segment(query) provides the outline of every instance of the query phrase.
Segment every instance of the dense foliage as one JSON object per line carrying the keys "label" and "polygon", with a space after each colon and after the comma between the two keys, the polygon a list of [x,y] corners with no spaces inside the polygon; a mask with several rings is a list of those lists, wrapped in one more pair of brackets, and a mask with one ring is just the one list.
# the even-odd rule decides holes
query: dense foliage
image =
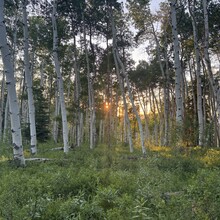
{"label": "dense foliage", "polygon": [[[123,147],[108,148],[103,145],[90,152],[86,147],[78,148],[66,155],[56,151],[51,151],[53,145],[47,144],[39,145],[39,155],[51,159],[45,162],[33,161],[27,161],[27,168],[17,168],[9,159],[9,149],[5,146],[1,148],[0,173],[0,218],[20,220],[27,219],[42,219],[47,220],[60,219],[113,219],[192,219],[216,219],[220,218],[219,204],[220,200],[220,179],[216,177],[220,175],[219,150],[195,148],[185,148],[175,149],[160,147],[152,147],[148,149],[148,157],[143,157],[138,153],[131,154]],[[26,158],[30,155],[26,152]]]}

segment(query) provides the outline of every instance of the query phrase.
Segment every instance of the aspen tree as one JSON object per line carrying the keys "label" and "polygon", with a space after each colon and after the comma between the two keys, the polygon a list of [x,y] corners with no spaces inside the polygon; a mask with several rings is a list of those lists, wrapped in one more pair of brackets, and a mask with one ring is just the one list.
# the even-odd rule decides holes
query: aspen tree
{"label": "aspen tree", "polygon": [[[164,82],[163,81],[163,85],[164,109],[164,120],[165,124],[164,129],[164,143],[162,143],[166,146],[168,145],[168,141],[169,123],[169,92],[167,80],[167,75],[165,71],[160,57],[161,57],[161,53],[159,41],[153,24],[151,16],[150,19],[152,30],[153,35],[156,43],[156,47],[160,68]],[[167,57],[165,58],[167,59]],[[165,61],[167,62],[167,60]],[[166,68],[168,68],[167,66]]]}
{"label": "aspen tree", "polygon": [[216,101],[216,111],[214,111],[217,119],[217,127],[218,137],[220,137],[220,115],[220,90],[219,86],[217,82],[214,78],[211,65],[211,62],[209,54],[209,22],[207,6],[207,0],[204,0],[202,1],[203,5],[204,21],[205,31],[204,50],[204,55],[205,61],[207,68],[208,76],[209,80],[213,95],[214,101],[215,103]]}
{"label": "aspen tree", "polygon": [[[74,58],[74,66],[75,80],[74,85],[75,83],[74,96],[74,101],[77,107],[76,108],[76,143],[77,147],[79,147],[82,141],[81,135],[80,122],[81,113],[80,112],[80,91],[81,93],[80,79],[78,66],[77,59],[77,54],[76,41],[76,37],[74,34],[74,52],[73,50]],[[72,28],[74,31],[73,25],[72,23]]]}
{"label": "aspen tree", "polygon": [[181,126],[182,126],[183,120],[183,105],[181,84],[182,78],[182,71],[180,59],[179,54],[180,56],[180,49],[178,35],[177,28],[176,9],[177,5],[177,1],[175,0],[170,0],[171,13],[172,27],[172,33],[174,48],[174,58],[175,78],[175,91],[176,111],[176,122]]}
{"label": "aspen tree", "polygon": [[194,1],[192,6],[190,5],[190,1],[188,0],[188,6],[191,17],[193,29],[194,45],[195,54],[196,62],[196,72],[197,90],[197,111],[198,115],[199,131],[199,146],[203,146],[204,132],[203,110],[202,97],[201,72],[200,53],[198,41],[197,27],[197,23],[195,15],[195,3]]}
{"label": "aspen tree", "polygon": [[2,126],[3,122],[3,112],[4,104],[5,88],[5,72],[3,71],[1,84],[1,88],[0,101],[0,143],[2,139],[3,130]]}
{"label": "aspen tree", "polygon": [[5,107],[4,123],[3,138],[3,143],[6,143],[6,140],[8,136],[8,128],[9,116],[8,112],[9,108],[9,95],[7,92],[7,97]]}
{"label": "aspen tree", "polygon": [[90,67],[89,60],[87,43],[86,38],[86,28],[85,23],[84,12],[82,12],[83,28],[83,38],[85,51],[86,61],[87,78],[88,82],[88,93],[89,111],[89,137],[90,149],[92,149],[94,148],[95,136],[95,109],[94,96],[93,81],[92,76],[90,71]]}
{"label": "aspen tree", "polygon": [[29,36],[28,32],[27,13],[26,7],[27,5],[27,0],[23,0],[22,2],[23,22],[23,32],[24,36],[23,40],[24,48],[24,57],[25,77],[26,83],[28,98],[28,111],[30,127],[31,144],[30,149],[31,153],[33,154],[37,153],[37,141],[36,132],[35,113],[35,108],[33,96],[33,91],[32,87],[33,87],[32,83],[31,68],[29,54]]}
{"label": "aspen tree", "polygon": [[[131,132],[131,126],[130,121],[128,115],[128,108],[126,99],[124,86],[122,77],[120,75],[120,71],[118,62],[114,51],[113,51],[113,55],[116,68],[116,73],[118,78],[120,90],[121,90],[123,100],[124,108],[124,128],[125,134],[124,136],[128,135],[128,140],[129,144],[130,152],[132,152],[134,151],[133,146],[133,144]],[[114,45],[114,41],[113,39],[113,43]],[[114,50],[114,46],[113,49]]]}
{"label": "aspen tree", "polygon": [[[56,89],[55,94],[55,106],[54,117],[55,119],[53,121],[53,138],[55,143],[57,143],[58,139],[59,123],[57,118],[60,114],[60,97],[59,97],[57,89],[58,89],[58,86],[56,86],[55,89]],[[57,82],[56,85],[58,84]]]}
{"label": "aspen tree", "polygon": [[144,139],[143,129],[140,117],[137,110],[136,106],[135,106],[132,94],[130,84],[127,73],[126,73],[124,65],[122,61],[121,60],[117,46],[116,31],[114,20],[112,12],[112,8],[110,8],[110,13],[109,11],[110,16],[112,29],[113,41],[113,54],[115,55],[117,63],[118,63],[121,69],[121,73],[124,78],[127,85],[129,98],[131,102],[132,106],[132,108],[136,117],[138,124],[139,128],[140,136],[142,151],[143,154],[146,154],[146,150],[145,146]]}
{"label": "aspen tree", "polygon": [[16,93],[15,84],[15,80],[13,68],[13,64],[11,59],[12,57],[7,41],[6,29],[4,17],[4,0],[0,0],[0,47],[6,78],[6,83],[9,96],[9,107],[10,111],[11,127],[12,136],[13,148],[13,156],[16,161],[18,161],[19,166],[20,165],[25,165],[25,160],[24,158],[22,142],[21,129],[19,110],[18,102]]}
{"label": "aspen tree", "polygon": [[68,138],[68,130],[67,115],[66,111],[64,95],[63,80],[61,73],[60,67],[60,63],[58,57],[58,41],[57,24],[56,20],[57,10],[57,0],[54,0],[53,3],[52,19],[53,33],[53,54],[55,69],[57,75],[58,83],[60,102],[61,108],[62,124],[63,136],[64,152],[67,153],[68,153],[69,149]]}

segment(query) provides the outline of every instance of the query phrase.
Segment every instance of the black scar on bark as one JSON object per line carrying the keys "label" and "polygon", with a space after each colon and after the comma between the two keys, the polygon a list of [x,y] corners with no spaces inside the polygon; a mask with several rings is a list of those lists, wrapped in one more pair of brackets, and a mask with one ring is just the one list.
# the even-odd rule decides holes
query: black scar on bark
{"label": "black scar on bark", "polygon": [[13,144],[13,148],[17,150],[19,150],[20,147],[14,143]]}

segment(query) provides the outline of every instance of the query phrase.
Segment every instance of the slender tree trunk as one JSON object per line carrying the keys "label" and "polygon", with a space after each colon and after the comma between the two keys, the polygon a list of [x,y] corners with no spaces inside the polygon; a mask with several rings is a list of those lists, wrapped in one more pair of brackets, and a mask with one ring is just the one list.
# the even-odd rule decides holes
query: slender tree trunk
{"label": "slender tree trunk", "polygon": [[[110,69],[110,65],[109,52],[109,45],[108,34],[107,36],[106,42],[107,58],[107,82],[106,86],[107,94],[107,101],[110,108],[107,112],[107,120],[108,134],[107,132],[108,138],[108,145],[110,148],[111,144],[111,139],[112,133],[111,128],[112,112],[112,80]],[[107,28],[109,28],[109,23],[107,23]]]}
{"label": "slender tree trunk", "polygon": [[[194,79],[192,72],[192,66],[190,62],[190,59],[188,62],[190,76],[190,80],[192,84],[191,87],[192,87],[192,91],[193,105],[193,110],[194,116],[193,114],[194,122],[194,126],[196,125],[197,111],[196,96],[195,92]],[[193,65],[194,67],[194,64]]]}
{"label": "slender tree trunk", "polygon": [[82,14],[83,20],[83,36],[85,51],[86,59],[87,71],[88,89],[89,113],[89,137],[90,149],[93,149],[94,147],[94,143],[95,139],[94,134],[95,126],[94,122],[95,118],[95,114],[94,99],[94,94],[92,78],[90,70],[89,56],[88,51],[86,37],[86,29],[85,24],[84,13]]}
{"label": "slender tree trunk", "polygon": [[151,111],[154,117],[154,142],[155,145],[158,145],[158,125],[156,111],[155,101],[154,97],[154,93],[152,88],[149,88],[149,95],[150,103]]}
{"label": "slender tree trunk", "polygon": [[133,146],[132,136],[131,129],[130,121],[128,115],[128,110],[126,98],[125,93],[124,85],[122,79],[121,75],[120,77],[120,72],[118,62],[114,51],[114,47],[113,49],[113,55],[116,68],[116,73],[118,78],[120,90],[121,90],[123,100],[124,108],[124,121],[125,119],[124,127],[125,131],[127,131],[126,133],[128,138],[129,144],[130,152],[132,152],[134,151]]}
{"label": "slender tree trunk", "polygon": [[[122,74],[125,79],[127,86],[128,90],[129,98],[131,102],[132,106],[134,112],[138,123],[140,135],[142,151],[143,154],[146,154],[146,150],[145,146],[144,141],[143,129],[141,120],[136,107],[134,103],[134,102],[131,89],[129,80],[126,72],[125,69],[123,62],[121,60],[117,46],[116,32],[112,10],[110,13],[112,26],[113,42],[113,53],[115,56],[117,62],[120,66],[122,71]],[[109,9],[111,10],[113,9]]]}
{"label": "slender tree trunk", "polygon": [[54,113],[53,128],[53,138],[55,143],[59,142],[58,141],[59,124],[58,117],[60,114],[60,99],[58,93],[57,89],[55,92],[55,109]]}
{"label": "slender tree trunk", "polygon": [[0,0],[0,46],[2,57],[6,79],[6,83],[9,96],[9,107],[10,109],[11,127],[13,146],[13,150],[14,158],[17,162],[18,160],[19,165],[25,165],[25,161],[23,153],[22,139],[21,132],[21,128],[19,112],[19,107],[17,99],[16,91],[15,86],[16,86],[13,68],[13,64],[11,60],[12,56],[7,43],[6,36],[6,29],[3,11],[4,11],[4,0]]}
{"label": "slender tree trunk", "polygon": [[[74,85],[75,83],[74,96],[74,102],[76,106],[76,114],[75,112],[76,118],[76,143],[77,147],[79,147],[81,143],[81,139],[80,118],[81,113],[80,112],[80,101],[79,99],[81,90],[80,81],[78,65],[77,57],[76,44],[76,38],[74,34],[74,53],[73,51],[74,57],[74,64],[75,80]],[[73,28],[73,25],[72,26]]]}
{"label": "slender tree trunk", "polygon": [[205,32],[204,51],[205,62],[207,67],[208,77],[209,75],[209,80],[214,98],[214,100],[216,103],[216,113],[218,132],[218,136],[220,136],[220,89],[217,80],[214,79],[211,65],[211,61],[209,55],[209,23],[207,5],[207,0],[203,0],[203,6],[204,18]]}
{"label": "slender tree trunk", "polygon": [[3,127],[2,128],[3,122],[3,112],[5,100],[5,73],[3,70],[3,74],[1,75],[3,75],[1,83],[1,92],[0,103],[1,101],[0,106],[0,142],[2,141]]}
{"label": "slender tree trunk", "polygon": [[57,5],[57,0],[54,0],[53,5],[52,19],[53,31],[53,55],[55,67],[56,72],[59,85],[59,94],[61,107],[62,123],[63,136],[64,152],[67,153],[68,153],[69,149],[68,138],[68,129],[67,116],[65,104],[64,94],[63,81],[60,69],[60,63],[58,57],[58,40],[57,25],[56,21]]}
{"label": "slender tree trunk", "polygon": [[146,113],[146,106],[147,102],[146,104],[143,97],[143,93],[142,96],[142,101],[140,95],[137,91],[137,93],[139,102],[144,115],[145,123],[145,133],[144,131],[145,135],[145,140],[148,141],[149,139],[150,134],[149,127],[148,117]]}
{"label": "slender tree trunk", "polygon": [[201,71],[200,54],[198,41],[197,26],[197,22],[195,16],[195,1],[191,7],[190,2],[189,0],[188,1],[188,6],[191,17],[193,29],[194,41],[194,46],[196,62],[196,70],[197,88],[197,110],[198,114],[199,132],[199,146],[203,146],[204,142],[204,127],[203,114],[202,95],[202,90],[201,75]]}
{"label": "slender tree trunk", "polygon": [[8,134],[9,127],[8,129],[9,113],[8,115],[9,111],[8,113],[9,107],[9,96],[7,93],[7,98],[5,106],[5,112],[4,119],[4,123],[3,138],[3,142],[6,143],[6,139],[8,138],[9,135]]}
{"label": "slender tree trunk", "polygon": [[181,68],[181,64],[179,56],[180,52],[180,48],[179,44],[177,28],[176,11],[176,7],[177,1],[175,0],[170,0],[171,11],[172,27],[172,32],[174,47],[174,59],[175,77],[175,84],[176,110],[176,122],[181,126],[182,126],[183,120],[183,104],[181,88],[182,72]]}
{"label": "slender tree trunk", "polygon": [[24,56],[25,76],[27,90],[28,98],[28,107],[29,117],[30,129],[31,143],[30,150],[32,154],[33,154],[37,153],[37,141],[36,132],[35,113],[35,109],[33,95],[32,82],[31,69],[29,55],[29,37],[28,33],[27,14],[26,8],[27,4],[27,0],[23,0],[22,2],[23,12],[23,22],[24,44]]}

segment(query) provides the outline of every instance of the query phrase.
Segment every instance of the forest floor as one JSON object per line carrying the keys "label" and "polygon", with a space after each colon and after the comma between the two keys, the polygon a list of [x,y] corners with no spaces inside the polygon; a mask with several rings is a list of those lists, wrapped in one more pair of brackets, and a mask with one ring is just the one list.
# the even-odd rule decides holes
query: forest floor
{"label": "forest floor", "polygon": [[[186,148],[173,148],[152,146],[148,148],[146,157],[142,157],[140,148],[131,155],[126,147],[116,146],[109,149],[103,145],[90,150],[86,146],[72,150],[66,155],[61,151],[51,151],[55,144],[44,143],[40,145],[37,157],[47,158],[51,160],[39,161],[26,161],[26,168],[17,168],[11,160],[11,150],[1,146],[0,155],[0,219],[25,220],[23,219],[62,220],[76,219],[81,220],[99,220],[160,219],[174,220],[181,219],[187,220],[194,219],[220,219],[220,150],[216,149]],[[25,150],[25,158],[31,158],[29,151]]]}

